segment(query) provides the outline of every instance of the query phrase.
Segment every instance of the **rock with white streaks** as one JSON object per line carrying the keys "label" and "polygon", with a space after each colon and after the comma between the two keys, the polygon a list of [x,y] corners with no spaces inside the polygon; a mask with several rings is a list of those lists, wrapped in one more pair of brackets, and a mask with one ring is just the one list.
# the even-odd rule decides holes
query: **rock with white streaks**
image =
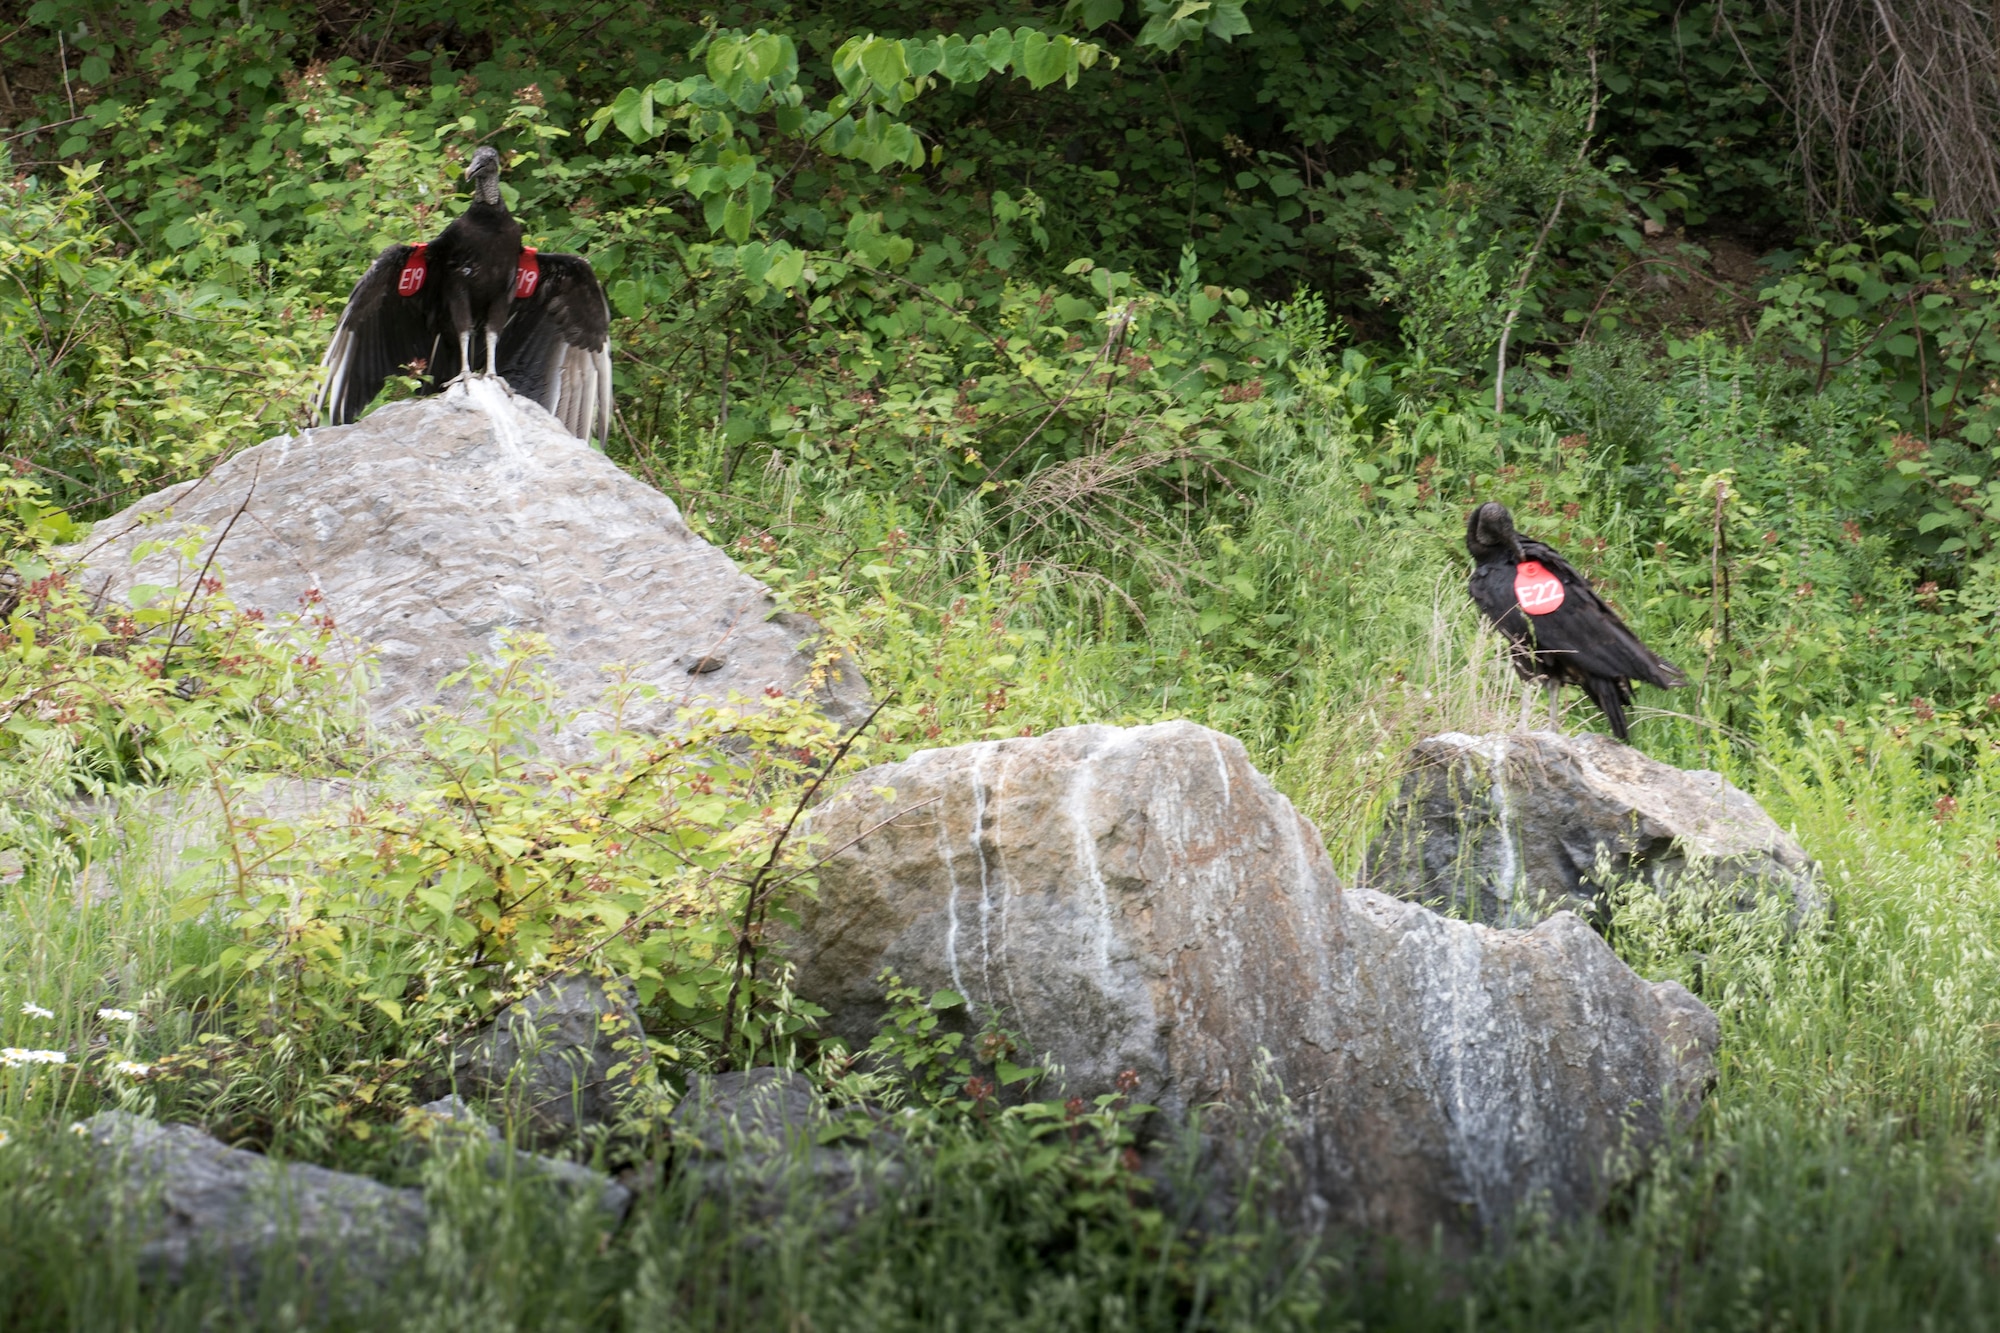
{"label": "rock with white streaks", "polygon": [[[917,988],[952,988],[968,998],[971,1024],[996,1019],[1019,1035],[1026,1056],[1054,1063],[1059,1094],[1096,1095],[1124,1085],[1160,1109],[1168,1128],[1204,1107],[1204,1124],[1272,1124],[1292,1163],[1286,1200],[1299,1220],[1380,1231],[1425,1244],[1436,1226],[1460,1244],[1507,1224],[1526,1206],[1573,1218],[1599,1205],[1611,1185],[1696,1106],[1712,1073],[1717,1020],[1678,984],[1642,981],[1577,917],[1562,913],[1528,931],[1493,930],[1337,881],[1317,833],[1252,765],[1236,740],[1185,722],[1130,729],[1091,726],[929,752],[861,774],[812,817],[811,833],[830,855],[791,944],[797,994],[829,1009],[828,1027],[857,1045],[867,1042],[886,1010],[877,975],[888,967]],[[1218,1151],[1226,1186],[1240,1152]]]}
{"label": "rock with white streaks", "polygon": [[[767,589],[689,529],[671,499],[623,472],[534,403],[485,380],[468,390],[387,405],[352,425],[319,428],[265,442],[221,463],[203,479],[168,488],[95,525],[82,555],[91,584],[119,597],[141,584],[186,597],[212,555],[236,605],[282,616],[315,597],[314,614],[331,617],[338,652],[351,659],[373,650],[378,666],[367,700],[378,721],[397,722],[414,708],[464,697],[441,684],[475,655],[492,659],[508,631],[546,635],[548,674],[570,708],[588,708],[611,680],[605,668],[623,663],[633,681],[658,687],[658,698],[627,707],[624,722],[641,730],[669,730],[679,708],[810,690],[835,721],[855,722],[866,712],[865,687],[852,667],[815,677],[810,647],[819,629],[808,617],[777,613]],[[170,541],[205,528],[193,559],[167,549],[132,563],[141,543]],[[609,719],[581,719],[579,731]]]}
{"label": "rock with white streaks", "polygon": [[1446,732],[1413,746],[1396,800],[1368,851],[1365,881],[1372,888],[1495,925],[1524,926],[1566,909],[1602,926],[1609,919],[1612,887],[1636,879],[1663,890],[1691,877],[1724,890],[1736,911],[1770,901],[1782,906],[1793,926],[1822,910],[1822,899],[1812,864],[1801,846],[1750,797],[1714,772],[1677,769],[1603,735],[1544,732],[1474,736]]}

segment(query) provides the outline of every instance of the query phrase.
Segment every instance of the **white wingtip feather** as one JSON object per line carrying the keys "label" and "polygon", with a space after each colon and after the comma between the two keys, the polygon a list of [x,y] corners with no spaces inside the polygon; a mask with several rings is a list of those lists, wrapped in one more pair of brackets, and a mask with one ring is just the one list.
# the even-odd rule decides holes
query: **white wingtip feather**
{"label": "white wingtip feather", "polygon": [[595,355],[581,351],[580,358],[584,389],[577,404],[576,425],[571,432],[587,442],[591,437],[597,399],[597,368]]}
{"label": "white wingtip feather", "polygon": [[578,420],[589,397],[589,374],[579,349],[572,347],[569,352],[566,374],[571,390],[566,396],[568,400],[564,417],[565,426],[573,436],[579,435]]}
{"label": "white wingtip feather", "polygon": [[329,348],[328,356],[332,364],[324,391],[325,410],[323,414],[330,424],[344,424],[345,413],[343,395],[352,364],[352,333],[344,329],[336,337],[335,344]]}
{"label": "white wingtip feather", "polygon": [[600,373],[597,430],[597,445],[602,450],[608,442],[612,424],[613,402],[612,369],[608,337],[605,344],[597,355]]}
{"label": "white wingtip feather", "polygon": [[327,372],[323,378],[314,399],[315,424],[326,424],[333,400],[332,395],[334,381],[339,372],[338,362],[347,333],[343,319],[342,326],[338,327],[319,365]]}

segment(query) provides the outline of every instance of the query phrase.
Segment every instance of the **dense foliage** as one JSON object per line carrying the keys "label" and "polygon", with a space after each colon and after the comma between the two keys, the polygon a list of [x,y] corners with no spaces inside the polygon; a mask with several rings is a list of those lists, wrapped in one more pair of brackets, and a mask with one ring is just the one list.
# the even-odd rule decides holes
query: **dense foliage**
{"label": "dense foliage", "polygon": [[[196,1284],[164,1304],[142,1289],[62,1127],[108,1104],[201,1122],[240,1142],[427,1186],[437,1218],[418,1282],[334,1311],[277,1282],[244,1325],[929,1328],[1984,1326],[1996,1301],[2000,814],[1990,780],[2000,744],[2000,254],[1981,220],[1942,216],[1902,148],[1848,127],[1831,167],[1794,86],[1803,22],[1844,6],[1453,0],[1205,0],[677,5],[35,0],[0,43],[0,459],[0,1042],[0,1321],[11,1327],[220,1326],[223,1294]],[[866,1053],[823,1044],[765,937],[812,881],[790,819],[817,784],[915,748],[1087,722],[1189,717],[1239,735],[1351,866],[1408,741],[1425,731],[1513,726],[1527,699],[1461,594],[1463,513],[1492,498],[1568,553],[1693,684],[1640,699],[1636,737],[1659,758],[1720,769],[1764,799],[1824,863],[1837,910],[1824,933],[1794,938],[1692,896],[1629,895],[1612,938],[1634,967],[1694,986],[1725,1022],[1724,1071],[1700,1126],[1601,1217],[1459,1260],[1320,1245],[1136,1172],[1127,1153],[1147,1108],[1040,1101],[1032,1056],[946,1021],[962,1001],[882,978],[894,1015]],[[586,253],[612,297],[620,416],[610,453],[827,632],[825,654],[859,661],[883,707],[861,734],[839,737],[794,699],[689,719],[674,741],[613,730],[585,757],[537,747],[555,724],[529,641],[467,671],[476,702],[390,752],[367,733],[318,606],[276,623],[239,614],[195,542],[196,593],[103,606],[69,578],[65,545],[131,500],[304,421],[317,356],[354,276],[382,244],[433,234],[460,205],[459,169],[480,142],[509,155],[503,189],[536,245]],[[672,1162],[663,1112],[701,1071],[779,1059],[806,1068],[837,1105],[896,1107],[914,1172],[890,1204],[831,1240],[803,1191],[777,1215],[721,1205],[670,1169],[622,1235],[424,1145],[420,1116],[460,1035],[553,971],[583,967],[634,980],[658,1070],[629,1122],[578,1140],[575,1154],[644,1173]],[[227,846],[190,860],[173,825],[197,801],[230,829]],[[316,817],[286,814],[298,784],[345,794]],[[1828,169],[1862,218],[1825,213]]]}

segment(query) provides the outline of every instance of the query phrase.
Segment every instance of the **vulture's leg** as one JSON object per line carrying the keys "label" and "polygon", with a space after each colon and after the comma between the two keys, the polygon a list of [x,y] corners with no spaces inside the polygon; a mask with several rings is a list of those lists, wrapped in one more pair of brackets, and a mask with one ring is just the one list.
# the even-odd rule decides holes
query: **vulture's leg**
{"label": "vulture's leg", "polygon": [[500,335],[489,323],[485,332],[485,369],[484,373],[487,378],[499,378],[497,368],[497,346]]}
{"label": "vulture's leg", "polygon": [[1524,690],[1522,696],[1522,705],[1517,730],[1525,733],[1529,728],[1529,719],[1533,704],[1533,686],[1531,681]]}
{"label": "vulture's leg", "polygon": [[1559,719],[1558,704],[1558,698],[1561,686],[1559,681],[1551,679],[1546,684],[1550,730],[1561,731]]}
{"label": "vulture's leg", "polygon": [[458,373],[445,387],[466,384],[473,376],[470,358],[470,330],[461,329],[457,334],[460,356],[460,368]]}
{"label": "vulture's leg", "polygon": [[474,325],[468,297],[462,286],[447,289],[447,314],[457,339],[460,357],[459,371],[443,388],[465,384],[474,376],[470,356],[470,331]]}

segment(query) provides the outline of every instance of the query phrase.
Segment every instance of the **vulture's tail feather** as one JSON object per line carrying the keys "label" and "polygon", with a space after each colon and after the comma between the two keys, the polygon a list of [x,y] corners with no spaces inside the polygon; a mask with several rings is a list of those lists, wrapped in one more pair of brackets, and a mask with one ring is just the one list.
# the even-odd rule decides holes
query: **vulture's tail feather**
{"label": "vulture's tail feather", "polygon": [[1584,683],[1585,690],[1603,713],[1615,737],[1622,742],[1629,742],[1629,730],[1621,696],[1620,682],[1616,678],[1591,676]]}

